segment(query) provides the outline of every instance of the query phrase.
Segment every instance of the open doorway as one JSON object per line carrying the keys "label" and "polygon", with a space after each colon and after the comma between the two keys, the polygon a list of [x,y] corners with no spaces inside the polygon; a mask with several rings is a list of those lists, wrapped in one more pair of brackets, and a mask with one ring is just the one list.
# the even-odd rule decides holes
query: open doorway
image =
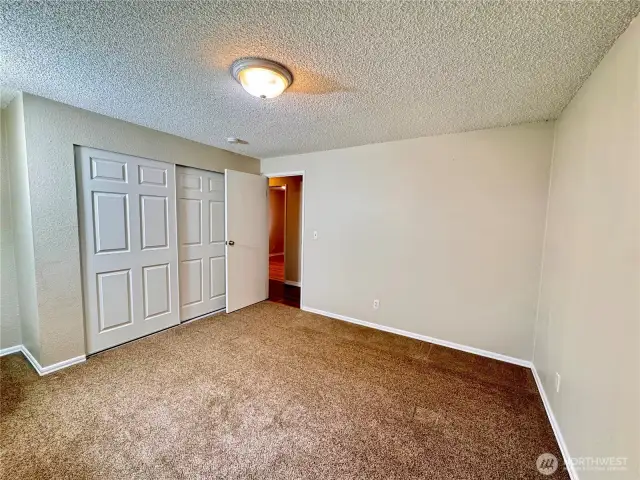
{"label": "open doorway", "polygon": [[301,266],[302,258],[301,254],[302,214],[302,188],[303,179],[302,175],[273,177],[269,178],[269,300],[295,307],[300,309],[301,285]]}
{"label": "open doorway", "polygon": [[285,280],[285,248],[286,226],[286,201],[287,189],[286,185],[269,185],[269,279],[284,282]]}

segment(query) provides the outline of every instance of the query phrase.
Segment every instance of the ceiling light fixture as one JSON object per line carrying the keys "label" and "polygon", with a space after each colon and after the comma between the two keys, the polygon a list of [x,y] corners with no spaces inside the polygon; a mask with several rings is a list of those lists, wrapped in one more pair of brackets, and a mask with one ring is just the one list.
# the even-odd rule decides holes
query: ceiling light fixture
{"label": "ceiling light fixture", "polygon": [[249,94],[263,99],[276,97],[282,93],[291,85],[293,78],[288,69],[277,63],[269,60],[257,58],[246,58],[235,60],[231,66],[231,74],[243,87]]}

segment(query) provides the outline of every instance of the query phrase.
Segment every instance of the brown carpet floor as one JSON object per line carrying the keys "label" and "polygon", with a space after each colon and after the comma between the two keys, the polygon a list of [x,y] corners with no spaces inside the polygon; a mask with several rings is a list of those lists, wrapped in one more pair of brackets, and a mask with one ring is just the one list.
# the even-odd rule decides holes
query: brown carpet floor
{"label": "brown carpet floor", "polygon": [[[363,478],[378,479],[541,479],[534,462],[542,452],[560,455],[531,374],[527,369],[315,315],[266,301],[235,313],[192,322],[91,357],[88,362],[39,378],[19,353],[1,359],[0,477],[23,479],[51,478],[108,479],[140,478],[323,479]],[[561,468],[551,478],[569,478]]]}

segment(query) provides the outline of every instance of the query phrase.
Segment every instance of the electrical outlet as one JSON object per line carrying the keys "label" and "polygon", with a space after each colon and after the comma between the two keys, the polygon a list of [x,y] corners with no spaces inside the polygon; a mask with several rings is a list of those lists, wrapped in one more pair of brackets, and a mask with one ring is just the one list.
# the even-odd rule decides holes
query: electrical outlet
{"label": "electrical outlet", "polygon": [[378,309],[380,304],[379,300],[377,299],[376,298],[373,302],[373,307],[374,309]]}
{"label": "electrical outlet", "polygon": [[561,377],[559,373],[557,372],[556,371],[555,378],[555,386],[557,394],[560,391]]}

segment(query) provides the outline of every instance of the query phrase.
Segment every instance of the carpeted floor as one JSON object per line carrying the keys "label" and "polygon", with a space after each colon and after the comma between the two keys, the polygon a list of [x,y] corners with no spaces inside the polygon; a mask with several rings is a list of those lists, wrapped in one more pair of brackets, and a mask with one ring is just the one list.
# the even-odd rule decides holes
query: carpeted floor
{"label": "carpeted floor", "polygon": [[[1,359],[0,477],[9,479],[68,478],[93,479],[153,478],[310,479],[486,479],[545,478],[536,470],[536,458],[546,451],[561,457],[530,372],[519,367],[319,316],[278,304],[263,302],[235,313],[198,320],[97,355],[85,363],[39,378],[19,353]],[[551,478],[569,478],[561,468]]]}

